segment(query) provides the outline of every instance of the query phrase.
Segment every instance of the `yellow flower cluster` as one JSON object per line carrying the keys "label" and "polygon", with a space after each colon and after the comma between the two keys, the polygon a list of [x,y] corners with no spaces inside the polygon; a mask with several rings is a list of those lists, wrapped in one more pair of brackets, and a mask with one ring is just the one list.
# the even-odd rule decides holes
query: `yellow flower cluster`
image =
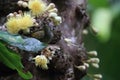
{"label": "yellow flower cluster", "polygon": [[20,30],[24,30],[32,26],[33,26],[33,19],[30,14],[26,13],[23,13],[25,14],[18,17],[13,17],[9,18],[7,22],[6,23],[7,31],[12,34],[17,34]]}
{"label": "yellow flower cluster", "polygon": [[41,67],[43,69],[48,69],[47,63],[48,64],[49,63],[48,59],[44,56],[46,55],[38,55],[34,58],[33,58],[35,61],[35,65]]}
{"label": "yellow flower cluster", "polygon": [[29,0],[28,5],[28,7],[31,11],[33,15],[39,15],[43,13],[45,11],[46,7],[46,3],[41,0]]}

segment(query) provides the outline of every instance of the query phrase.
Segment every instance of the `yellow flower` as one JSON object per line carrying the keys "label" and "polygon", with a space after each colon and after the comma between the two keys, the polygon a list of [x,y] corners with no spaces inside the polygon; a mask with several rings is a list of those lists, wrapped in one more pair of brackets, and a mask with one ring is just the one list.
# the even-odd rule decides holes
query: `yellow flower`
{"label": "yellow flower", "polygon": [[12,34],[17,34],[20,30],[24,30],[32,26],[33,26],[33,18],[31,17],[32,16],[26,13],[25,12],[23,16],[15,17],[13,17],[7,20],[9,21],[6,22],[7,30],[8,32]]}
{"label": "yellow flower", "polygon": [[48,59],[43,55],[38,55],[34,58],[33,58],[35,61],[35,65],[41,67],[43,69],[48,69],[47,63],[48,64],[49,63]]}
{"label": "yellow flower", "polygon": [[39,16],[38,15],[43,13],[45,11],[46,7],[46,3],[41,0],[29,0],[28,4],[28,8],[31,9],[33,15]]}
{"label": "yellow flower", "polygon": [[9,19],[8,20],[6,24],[7,28],[7,31],[12,34],[17,34],[20,29],[16,18],[14,17]]}
{"label": "yellow flower", "polygon": [[21,29],[26,29],[32,26],[33,26],[33,18],[31,17],[32,16],[26,13],[24,13],[23,18],[22,16],[20,22],[21,20]]}

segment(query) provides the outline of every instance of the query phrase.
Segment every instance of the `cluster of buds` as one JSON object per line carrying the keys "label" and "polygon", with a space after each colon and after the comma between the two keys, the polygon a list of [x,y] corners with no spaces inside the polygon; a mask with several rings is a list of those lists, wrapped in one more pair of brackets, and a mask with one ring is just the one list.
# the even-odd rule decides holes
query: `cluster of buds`
{"label": "cluster of buds", "polygon": [[[85,63],[84,61],[84,67],[85,65],[88,69],[90,64],[93,66],[91,67],[98,68],[99,68],[99,64],[100,60],[99,58],[96,58],[98,54],[97,53],[96,51],[89,51],[91,52],[87,52],[87,53],[89,57],[88,61],[87,59]],[[88,73],[87,75],[92,78],[94,79],[92,80],[101,80],[102,79],[102,75],[100,74],[90,74]],[[92,58],[91,59],[91,57],[92,57]]]}
{"label": "cluster of buds", "polygon": [[87,77],[88,75],[91,79],[92,77],[92,80],[101,80],[103,76],[100,74],[87,74]]}
{"label": "cluster of buds", "polygon": [[[99,68],[99,64],[98,63],[100,62],[99,58],[89,58],[86,62],[82,63],[84,64],[79,66],[74,66],[77,68],[81,71],[85,71],[86,69],[90,67],[90,63],[93,67],[98,68]],[[102,75],[100,74],[89,74],[88,72],[87,76],[88,76],[94,80],[101,80],[102,79]],[[97,52],[95,51],[91,51],[87,53],[89,56],[89,57],[93,56],[91,57],[96,57],[97,56]]]}
{"label": "cluster of buds", "polygon": [[45,18],[41,15],[47,14],[48,19],[52,19],[50,20],[55,24],[53,25],[57,26],[62,22],[62,18],[59,16],[57,14],[58,11],[57,8],[56,8],[54,3],[50,3],[47,7],[47,5],[44,1],[40,0],[19,0],[18,3],[19,6],[26,7],[30,9],[30,11],[26,12],[27,13],[21,11],[20,9],[18,12],[16,12],[8,14],[7,19],[9,20],[6,22],[6,26],[9,33],[14,34],[18,34],[20,30],[21,30],[26,33],[29,33],[30,31],[29,27],[36,26],[37,26],[40,24],[36,22],[36,17],[38,18],[42,17]]}
{"label": "cluster of buds", "polygon": [[58,13],[58,10],[55,5],[54,3],[50,3],[47,7],[47,5],[44,1],[40,0],[35,0],[21,1],[22,0],[18,1],[18,5],[20,6],[27,7],[30,9],[32,15],[36,16],[40,16],[45,13],[47,13],[49,18],[53,21],[54,25],[58,26],[61,22],[62,24],[62,19],[59,15],[58,17],[57,11]]}
{"label": "cluster of buds", "polygon": [[37,16],[38,16],[44,13],[46,8],[47,8],[46,3],[44,1],[40,0],[30,0],[24,1],[20,0],[19,2],[18,0],[18,5],[25,8],[29,8],[31,12],[32,15]]}
{"label": "cluster of buds", "polygon": [[75,42],[76,38],[72,37],[70,38],[64,38],[64,40],[67,44],[67,46],[71,46],[78,47],[79,49],[79,45],[76,45]]}
{"label": "cluster of buds", "polygon": [[58,9],[56,8],[54,3],[50,3],[46,9],[46,10],[49,14],[48,17],[49,15],[49,19],[50,17],[53,21],[55,25],[60,25],[58,24],[62,23],[62,18],[61,17],[57,15]]}
{"label": "cluster of buds", "polygon": [[[43,0],[20,0],[17,2],[18,6],[25,8],[27,8],[30,10],[26,12],[24,12],[20,10],[18,12],[10,13],[8,14],[7,18],[6,27],[8,32],[12,34],[19,34],[19,30],[20,32],[21,30],[25,33],[29,33],[30,31],[30,27],[34,27],[32,26],[37,27],[35,26],[39,27],[37,26],[41,24],[39,23],[41,22],[37,23],[37,19],[42,18],[44,18],[44,15],[46,15],[45,18],[49,19],[53,22],[55,26],[57,26],[62,22],[62,18],[59,16],[58,16],[57,12],[58,14],[58,9],[56,7],[54,3],[50,3],[48,6]],[[48,69],[47,63],[48,65],[49,61],[50,60],[51,60],[54,54],[56,49],[60,49],[59,47],[55,46],[48,46],[48,47],[41,51],[41,54],[36,56],[36,57],[33,58],[34,62],[35,60],[35,65],[40,67],[44,69]],[[52,48],[52,52],[51,50]]]}
{"label": "cluster of buds", "polygon": [[[98,34],[99,32],[98,28],[97,28],[93,26],[91,24],[89,28],[91,33],[94,35]],[[87,29],[83,29],[82,34],[87,35],[89,32],[89,30]]]}
{"label": "cluster of buds", "polygon": [[8,19],[14,17],[19,17],[23,15],[23,13],[20,9],[18,12],[9,13],[7,16]]}
{"label": "cluster of buds", "polygon": [[[87,61],[87,63],[91,64],[93,67],[98,68],[99,68],[99,64],[100,60],[99,58],[89,58]],[[94,56],[96,57],[97,56],[97,52],[95,51],[91,51],[86,53],[91,57],[91,56],[95,57]]]}
{"label": "cluster of buds", "polygon": [[48,46],[44,49],[41,51],[41,54],[46,56],[48,59],[48,60],[52,60],[52,56],[53,58],[56,50],[60,50],[60,47],[55,45],[50,45]]}
{"label": "cluster of buds", "polygon": [[19,0],[17,4],[20,6],[24,7],[24,8],[28,7],[28,5],[26,1]]}

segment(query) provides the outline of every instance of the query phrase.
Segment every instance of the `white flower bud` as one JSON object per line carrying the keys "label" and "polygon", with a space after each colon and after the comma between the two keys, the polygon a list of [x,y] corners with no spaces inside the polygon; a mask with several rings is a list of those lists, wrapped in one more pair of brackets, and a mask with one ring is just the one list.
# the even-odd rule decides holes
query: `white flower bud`
{"label": "white flower bud", "polygon": [[55,18],[57,15],[56,13],[52,12],[49,14],[49,17]]}
{"label": "white flower bud", "polygon": [[95,77],[93,78],[102,79],[102,75],[100,74],[94,74],[93,76]]}
{"label": "white flower bud", "polygon": [[92,63],[91,65],[96,68],[99,68],[99,64],[95,63]]}
{"label": "white flower bud", "polygon": [[55,19],[58,23],[62,23],[62,18],[60,16],[56,16]]}
{"label": "white flower bud", "polygon": [[23,2],[23,0],[22,2],[21,0],[16,3],[20,6],[22,6]]}
{"label": "white flower bud", "polygon": [[9,13],[9,16],[8,14],[7,18],[14,17],[14,14],[13,13]]}
{"label": "white flower bud", "polygon": [[84,65],[88,68],[89,68],[89,64],[88,63],[84,63]]}
{"label": "white flower bud", "polygon": [[88,33],[88,30],[85,29],[81,32],[85,35],[89,34]]}
{"label": "white flower bud", "polygon": [[28,7],[28,3],[27,2],[23,2],[22,5],[24,8]]}
{"label": "white flower bud", "polygon": [[53,12],[57,13],[59,11],[57,10],[59,9],[55,8],[48,11],[49,12]]}
{"label": "white flower bud", "polygon": [[97,56],[97,51],[91,51],[87,53],[88,55],[93,56]]}
{"label": "white flower bud", "polygon": [[80,65],[82,66],[74,66],[77,68],[82,71],[86,69],[86,66],[84,65]]}
{"label": "white flower bud", "polygon": [[89,58],[91,59],[87,60],[87,62],[92,63],[99,63],[100,62],[99,58]]}
{"label": "white flower bud", "polygon": [[36,21],[36,19],[33,19],[33,23],[37,22]]}
{"label": "white flower bud", "polygon": [[98,28],[92,27],[92,31],[96,34],[99,32]]}
{"label": "white flower bud", "polygon": [[50,10],[54,8],[55,8],[55,4],[54,3],[50,3],[46,9],[46,10]]}
{"label": "white flower bud", "polygon": [[63,40],[67,43],[72,43],[72,40],[68,38],[66,38]]}

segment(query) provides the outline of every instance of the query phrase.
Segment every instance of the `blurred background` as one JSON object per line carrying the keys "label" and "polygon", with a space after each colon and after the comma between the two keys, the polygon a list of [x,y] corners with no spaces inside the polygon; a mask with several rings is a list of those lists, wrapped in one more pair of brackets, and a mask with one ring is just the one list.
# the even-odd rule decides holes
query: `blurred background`
{"label": "blurred background", "polygon": [[[91,22],[91,23],[90,27],[91,27],[97,31],[98,31],[98,34],[96,35],[92,32],[90,28],[89,27],[88,30],[89,31],[88,35],[84,36],[85,46],[88,52],[89,51],[96,50],[98,52],[98,56],[100,59],[100,67],[99,69],[91,68],[89,69],[89,73],[101,73],[103,75],[103,79],[101,80],[120,80],[120,72],[119,74],[120,68],[120,0],[88,0],[88,10],[87,10],[90,16]],[[94,80],[92,79],[87,79],[87,78],[84,80]]]}

